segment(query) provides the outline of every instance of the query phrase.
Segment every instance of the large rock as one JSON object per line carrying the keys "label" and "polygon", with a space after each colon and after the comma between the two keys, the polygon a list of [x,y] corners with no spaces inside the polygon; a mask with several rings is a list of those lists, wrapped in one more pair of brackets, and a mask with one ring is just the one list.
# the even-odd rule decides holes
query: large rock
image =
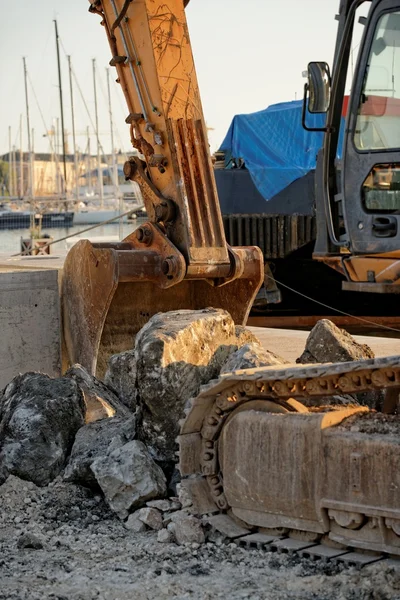
{"label": "large rock", "polygon": [[247,343],[235,352],[231,354],[221,369],[220,374],[229,373],[237,370],[264,367],[272,365],[281,365],[288,364],[287,360],[279,356],[274,353],[263,348],[260,344],[252,342],[253,343]]}
{"label": "large rock", "polygon": [[221,368],[231,353],[237,350],[238,346],[248,341],[249,337],[241,328],[237,333],[232,319],[226,311],[219,309],[206,309],[197,311],[187,310],[180,310],[153,316],[137,335],[135,342],[135,352],[137,373],[138,401],[144,415],[139,436],[148,446],[154,458],[160,461],[174,461],[176,448],[175,440],[179,429],[179,421],[182,417],[185,403],[199,392],[200,386],[219,375]]}
{"label": "large rock", "polygon": [[236,325],[235,328],[236,343],[238,348],[246,344],[254,343],[261,345],[260,340],[248,329],[244,326]]}
{"label": "large rock", "polygon": [[86,422],[88,423],[109,417],[117,416],[128,417],[131,413],[123,403],[119,401],[117,395],[102,382],[87,372],[85,368],[78,364],[76,364],[69,369],[64,375],[73,379],[79,386],[83,393],[86,406]]}
{"label": "large rock", "polygon": [[154,530],[159,530],[163,528],[163,521],[162,516],[160,511],[155,508],[147,507],[147,506],[138,510],[137,513],[138,519],[142,521],[146,526]]}
{"label": "large rock", "polygon": [[91,468],[97,481],[101,488],[110,507],[121,519],[125,519],[131,511],[142,506],[150,499],[164,496],[166,492],[166,480],[161,468],[152,460],[144,444],[139,441],[132,441],[121,447],[114,449],[105,456],[99,457],[92,463]]}
{"label": "large rock", "polygon": [[[297,359],[296,363],[311,363],[342,362],[362,360],[374,358],[374,353],[368,345],[356,342],[353,337],[344,330],[340,329],[327,319],[322,319],[314,326],[309,335],[306,343],[306,347],[301,357]],[[376,410],[381,410],[385,399],[385,390],[377,391],[371,390],[366,392],[357,393],[339,397],[335,396],[331,398],[321,399],[316,403],[321,404],[328,404],[332,403],[337,404],[360,404]],[[305,405],[314,405],[315,403],[310,399],[305,401]]]}
{"label": "large rock", "polygon": [[96,479],[91,469],[92,463],[98,458],[106,455],[108,451],[118,448],[133,440],[136,434],[136,418],[133,416],[128,419],[117,417],[108,418],[89,423],[82,427],[77,433],[67,465],[64,474],[64,480],[85,486],[94,489],[99,488]]}
{"label": "large rock", "polygon": [[352,336],[344,330],[340,329],[333,323],[326,319],[321,319],[313,328],[308,336],[305,349],[302,355],[297,359],[296,363],[314,363],[337,362],[342,362],[374,358],[374,353],[368,345],[357,343]]}
{"label": "large rock", "polygon": [[136,373],[136,362],[134,350],[130,350],[114,355],[110,357],[104,380],[106,385],[114,389],[117,393],[120,400],[131,412],[135,411],[137,404]]}
{"label": "large rock", "polygon": [[194,543],[201,544],[205,542],[205,537],[201,522],[199,519],[182,511],[180,511],[171,515],[171,521],[168,526],[168,530],[174,535],[175,539],[178,544]]}
{"label": "large rock", "polygon": [[127,529],[135,533],[141,533],[147,530],[147,528],[145,524],[142,520],[139,519],[138,515],[139,511],[135,511],[137,512],[130,514],[124,525],[125,525],[126,529]]}
{"label": "large rock", "polygon": [[33,482],[38,486],[46,485],[56,477],[64,467],[68,455],[72,447],[76,432],[84,425],[85,406],[82,393],[75,381],[68,378],[53,379],[45,375],[37,373],[27,373],[15,377],[5,389],[0,400],[0,471],[3,475],[3,480],[8,473]]}

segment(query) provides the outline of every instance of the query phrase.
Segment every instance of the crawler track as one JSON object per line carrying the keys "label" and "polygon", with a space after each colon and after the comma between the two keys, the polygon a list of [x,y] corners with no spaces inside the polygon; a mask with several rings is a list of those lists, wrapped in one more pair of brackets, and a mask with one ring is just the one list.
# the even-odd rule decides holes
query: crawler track
{"label": "crawler track", "polygon": [[[373,562],[387,556],[400,556],[400,438],[392,433],[375,432],[368,434],[341,425],[350,416],[369,412],[365,407],[328,407],[324,409],[308,409],[300,402],[308,398],[317,398],[389,388],[400,388],[400,356],[348,363],[263,368],[235,372],[211,383],[191,402],[181,426],[180,445],[180,467],[184,486],[192,499],[194,512],[207,515],[214,528],[242,544],[266,545],[278,551],[299,552],[326,559],[360,563]],[[375,552],[373,556],[351,552],[353,549]]]}

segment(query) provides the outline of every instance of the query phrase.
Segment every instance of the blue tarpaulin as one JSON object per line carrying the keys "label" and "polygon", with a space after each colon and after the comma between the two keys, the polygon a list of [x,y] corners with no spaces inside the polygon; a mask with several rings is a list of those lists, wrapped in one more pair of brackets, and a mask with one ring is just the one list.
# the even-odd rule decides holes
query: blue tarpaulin
{"label": "blue tarpaulin", "polygon": [[[303,129],[301,121],[302,101],[293,101],[273,105],[262,111],[254,113],[235,116],[220,149],[228,152],[235,158],[242,158],[259,192],[266,200],[270,199],[297,179],[305,175],[316,167],[316,155],[323,144],[323,132],[309,132]],[[311,114],[307,112],[306,122],[311,127],[324,127],[325,114]],[[340,141],[339,148],[343,145]]]}

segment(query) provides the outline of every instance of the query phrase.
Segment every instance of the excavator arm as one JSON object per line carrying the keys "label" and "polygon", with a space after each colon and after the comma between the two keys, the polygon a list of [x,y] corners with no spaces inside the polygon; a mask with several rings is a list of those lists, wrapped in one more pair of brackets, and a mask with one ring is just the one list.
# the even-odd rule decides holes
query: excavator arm
{"label": "excavator arm", "polygon": [[237,323],[244,323],[263,278],[262,253],[257,247],[231,248],[227,245],[219,205],[201,102],[184,9],[188,3],[182,0],[98,0],[90,5],[90,12],[99,15],[110,45],[112,66],[116,68],[118,82],[124,93],[128,110],[126,120],[132,145],[136,152],[123,167],[126,179],[136,181],[140,186],[149,221],[118,244],[91,244],[87,241],[80,242],[70,251],[64,267],[63,290],[64,333],[70,362],[80,362],[91,372],[103,372],[110,354],[131,348],[135,334],[153,314],[179,308],[196,309],[212,306],[228,309]]}

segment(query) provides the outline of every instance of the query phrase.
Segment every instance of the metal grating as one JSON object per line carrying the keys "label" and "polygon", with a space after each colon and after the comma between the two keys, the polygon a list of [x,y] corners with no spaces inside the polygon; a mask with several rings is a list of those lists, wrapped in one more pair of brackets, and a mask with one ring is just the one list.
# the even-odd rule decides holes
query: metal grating
{"label": "metal grating", "polygon": [[265,259],[274,259],[283,258],[316,239],[316,220],[314,216],[308,215],[275,215],[257,214],[253,215],[239,214],[223,215],[223,221],[227,242],[232,246],[242,246],[255,245],[261,248]]}

